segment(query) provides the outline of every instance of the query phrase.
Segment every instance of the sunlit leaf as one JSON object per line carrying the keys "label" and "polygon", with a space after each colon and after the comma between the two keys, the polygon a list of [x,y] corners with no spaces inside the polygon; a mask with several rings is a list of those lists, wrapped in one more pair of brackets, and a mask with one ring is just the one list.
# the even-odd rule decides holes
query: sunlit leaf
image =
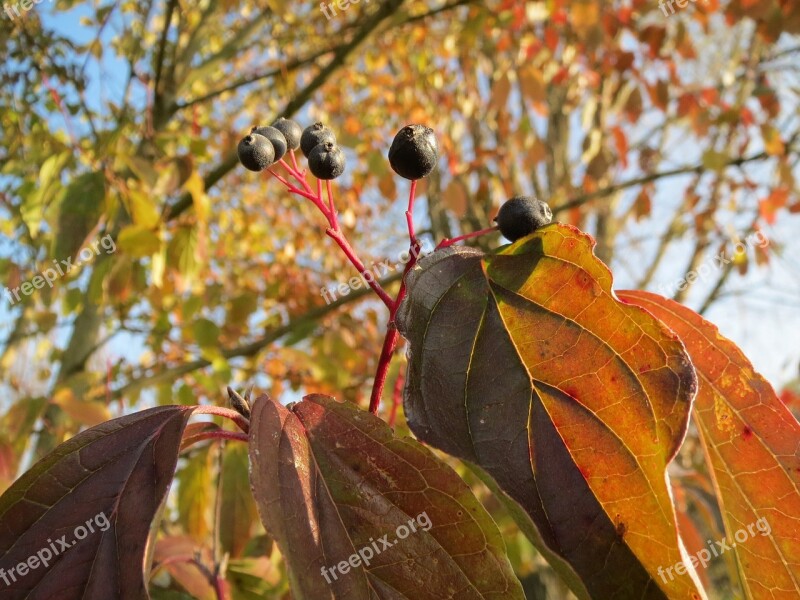
{"label": "sunlit leaf", "polygon": [[698,590],[687,573],[663,582],[658,570],[683,561],[665,470],[684,439],[696,380],[687,355],[674,335],[645,311],[618,302],[611,291],[611,273],[592,253],[592,239],[567,225],[550,225],[490,256],[466,248],[450,249],[426,257],[408,279],[409,294],[398,314],[398,327],[410,343],[410,358],[404,410],[412,431],[423,441],[483,468],[525,512],[537,529],[532,540],[581,597],[689,597]]}
{"label": "sunlit leaf", "polygon": [[707,459],[713,468],[712,473],[723,514],[726,535],[735,553],[747,597],[756,599],[800,597],[800,425],[766,380],[753,370],[751,363],[733,343],[721,335],[716,327],[688,308],[673,301],[648,292],[627,291],[618,293],[622,299],[645,308],[673,329],[682,339],[698,373],[699,387],[693,415]]}

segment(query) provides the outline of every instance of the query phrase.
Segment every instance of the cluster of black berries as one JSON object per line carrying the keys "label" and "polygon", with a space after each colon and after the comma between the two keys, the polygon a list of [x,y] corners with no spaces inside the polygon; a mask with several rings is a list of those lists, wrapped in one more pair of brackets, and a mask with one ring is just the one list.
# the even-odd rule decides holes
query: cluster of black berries
{"label": "cluster of black berries", "polygon": [[[254,171],[263,170],[282,158],[287,151],[300,149],[308,160],[309,169],[314,176],[322,180],[337,179],[345,170],[345,155],[337,145],[334,132],[320,121],[302,130],[296,122],[281,117],[271,126],[257,126],[238,144],[239,161],[247,168]],[[397,174],[409,180],[419,180],[430,174],[437,165],[439,157],[438,144],[433,130],[421,124],[412,124],[404,127],[396,134],[388,152],[389,164]],[[503,204],[495,220],[502,235],[513,242],[552,222],[552,213],[547,203],[530,196],[516,196]]]}
{"label": "cluster of black berries", "polygon": [[255,126],[238,144],[238,157],[243,166],[252,171],[262,171],[281,159],[288,151],[300,148],[309,161],[309,168],[313,175],[319,179],[329,180],[337,178],[344,172],[345,155],[337,145],[333,132],[321,123],[316,123],[304,130],[294,121],[282,117],[269,126]]}
{"label": "cluster of black berries", "polygon": [[252,171],[262,171],[281,159],[288,150],[293,150],[298,147],[301,134],[300,126],[295,121],[280,118],[270,126],[254,126],[249,134],[238,143],[238,157],[243,166]]}
{"label": "cluster of black berries", "polygon": [[[238,144],[238,157],[243,166],[252,171],[262,171],[281,159],[288,150],[300,149],[307,159],[311,173],[319,179],[330,180],[338,178],[345,170],[345,155],[337,145],[334,132],[320,121],[302,130],[296,122],[281,117],[270,126],[256,126]],[[414,180],[425,178],[435,167],[439,159],[438,146],[433,130],[422,125],[414,124],[402,128],[395,137],[389,151],[389,161],[395,172],[407,179]]]}

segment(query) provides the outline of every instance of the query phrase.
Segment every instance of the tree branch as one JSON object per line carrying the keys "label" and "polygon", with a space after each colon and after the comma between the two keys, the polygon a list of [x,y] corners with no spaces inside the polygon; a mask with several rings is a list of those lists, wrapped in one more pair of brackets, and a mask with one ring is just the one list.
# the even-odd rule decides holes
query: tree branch
{"label": "tree branch", "polygon": [[[555,214],[578,207],[592,200],[609,196],[619,191],[665,178],[692,173],[702,174],[709,170],[700,164],[693,166],[687,166],[650,174],[636,178],[579,196],[553,209],[553,213]],[[733,159],[727,162],[725,167],[740,166],[747,163],[764,160],[771,157],[765,152],[761,152],[750,156]],[[787,144],[787,154],[789,149]]]}
{"label": "tree branch", "polygon": [[208,93],[204,95],[175,105],[176,111],[185,109],[212,99],[227,92],[233,91],[241,87],[266,79],[280,75],[286,72],[290,72],[315,61],[325,55],[338,50],[345,45],[341,44],[314,53],[301,59],[297,59],[285,65],[283,65],[265,73],[262,73],[241,79],[226,86]]}
{"label": "tree branch", "polygon": [[[290,100],[281,112],[281,116],[291,116],[300,109],[329,78],[337,70],[342,66],[350,55],[380,24],[397,10],[404,0],[389,0],[380,6],[378,10],[365,21],[363,25],[348,43],[340,46],[331,60],[314,78],[306,87]],[[238,161],[235,151],[231,151],[216,168],[211,171],[204,179],[205,190],[213,186],[235,167]],[[167,211],[166,219],[171,220],[179,216],[192,205],[192,196],[188,193],[184,193]]]}

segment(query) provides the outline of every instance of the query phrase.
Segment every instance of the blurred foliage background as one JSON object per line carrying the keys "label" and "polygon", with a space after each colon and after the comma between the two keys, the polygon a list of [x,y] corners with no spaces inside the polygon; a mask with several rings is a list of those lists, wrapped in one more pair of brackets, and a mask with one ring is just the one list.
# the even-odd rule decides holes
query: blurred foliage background
{"label": "blurred foliage background", "polygon": [[[252,385],[286,402],[315,391],[366,404],[386,322],[382,305],[357,291],[328,306],[320,292],[356,274],[324,234],[322,219],[310,204],[291,197],[275,182],[236,167],[235,145],[248,128],[286,115],[305,126],[319,119],[332,127],[348,154],[348,169],[336,192],[346,233],[367,263],[395,259],[406,246],[403,212],[408,183],[392,174],[385,156],[395,130],[416,121],[435,128],[443,154],[439,170],[421,185],[416,220],[430,242],[488,226],[503,199],[531,192],[549,201],[558,217],[595,235],[598,255],[615,270],[617,286],[665,291],[717,321],[777,386],[794,377],[800,348],[797,337],[800,264],[797,260],[800,12],[793,0],[715,0],[679,5],[640,0],[601,2],[415,1],[360,2],[328,19],[316,2],[177,0],[54,1],[27,10],[12,2],[0,19],[0,216],[0,274],[4,287],[0,318],[0,485],[3,490],[38,458],[78,430],[135,409],[166,403],[225,403],[224,387]],[[201,574],[228,556],[228,576],[237,598],[287,598],[286,576],[249,500],[246,452],[214,445],[190,452],[181,463],[170,510],[160,527],[152,581],[154,598],[215,597]],[[675,465],[682,524],[699,542],[720,537],[720,522],[692,435]],[[531,598],[565,597],[565,590],[488,493],[478,490],[505,533],[513,563]],[[70,259],[83,264],[12,302],[13,291],[45,270]],[[735,575],[721,563],[706,574],[724,594],[736,592]],[[382,411],[390,411],[395,380],[403,368],[402,351],[395,359]],[[706,264],[714,267],[682,290],[671,284]],[[736,243],[757,232],[770,243],[736,252]],[[797,408],[796,381],[781,396]],[[503,242],[496,236],[479,240],[487,249]]]}

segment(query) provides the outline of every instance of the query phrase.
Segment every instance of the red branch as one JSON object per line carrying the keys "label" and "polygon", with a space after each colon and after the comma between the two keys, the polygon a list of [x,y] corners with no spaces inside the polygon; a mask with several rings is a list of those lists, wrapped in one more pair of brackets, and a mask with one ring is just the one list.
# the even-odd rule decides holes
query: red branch
{"label": "red branch", "polygon": [[403,373],[399,373],[395,381],[393,392],[392,405],[388,421],[389,427],[394,427],[397,413],[399,405],[402,401],[402,394],[405,377]]}
{"label": "red branch", "polygon": [[443,239],[436,247],[437,251],[439,249],[448,247],[458,242],[474,238],[497,231],[497,226],[493,226],[466,234],[450,239]]}
{"label": "red branch", "polygon": [[416,190],[416,181],[412,181],[406,214],[409,238],[409,260],[406,264],[398,295],[390,308],[390,314],[385,337],[371,393],[369,409],[373,414],[377,414],[382,394],[392,357],[397,346],[398,334],[395,321],[397,311],[406,294],[405,276],[413,267],[416,263],[420,252],[420,244],[416,236],[413,221],[413,212]]}

